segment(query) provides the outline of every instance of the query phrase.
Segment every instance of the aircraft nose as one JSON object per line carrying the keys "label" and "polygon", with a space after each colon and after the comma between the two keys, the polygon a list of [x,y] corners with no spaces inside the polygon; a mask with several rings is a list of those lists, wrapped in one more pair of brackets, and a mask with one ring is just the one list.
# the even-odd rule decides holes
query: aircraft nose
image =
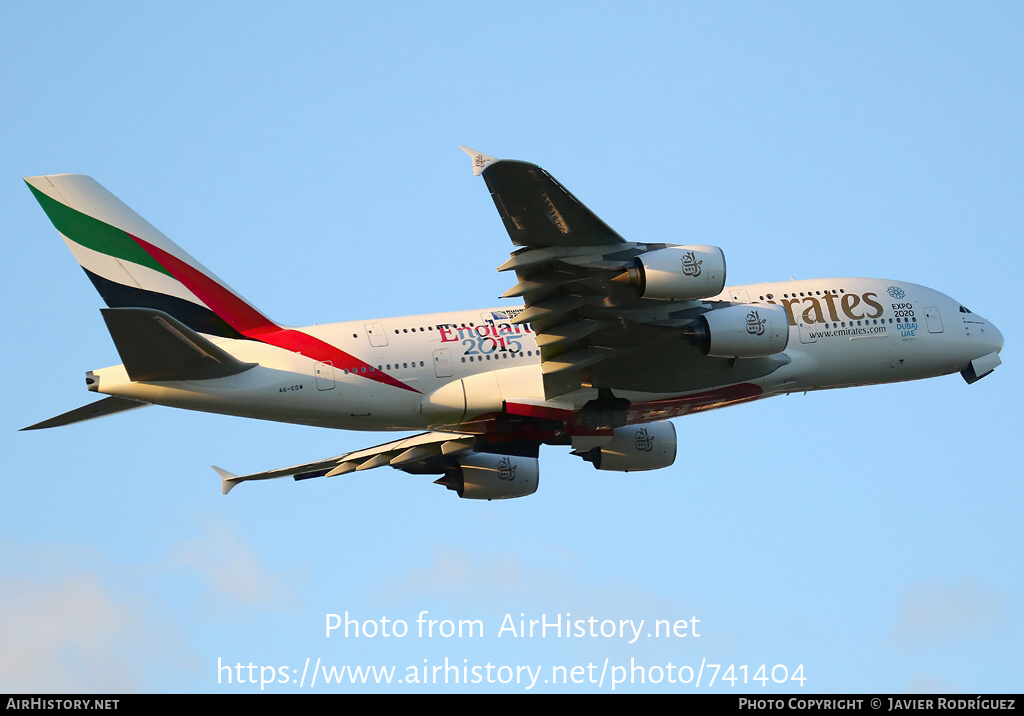
{"label": "aircraft nose", "polygon": [[990,322],[984,321],[981,327],[974,333],[972,343],[976,346],[973,352],[977,355],[960,373],[968,383],[973,383],[992,372],[1001,362],[998,355],[1004,344],[1003,334]]}
{"label": "aircraft nose", "polygon": [[1002,334],[994,324],[986,321],[985,325],[982,329],[980,339],[989,350],[989,352],[1000,353],[1004,345],[1004,338]]}

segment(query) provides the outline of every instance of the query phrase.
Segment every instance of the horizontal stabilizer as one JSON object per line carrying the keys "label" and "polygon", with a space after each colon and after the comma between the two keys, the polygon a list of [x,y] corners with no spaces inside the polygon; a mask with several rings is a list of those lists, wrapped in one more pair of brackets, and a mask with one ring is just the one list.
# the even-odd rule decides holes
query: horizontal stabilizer
{"label": "horizontal stabilizer", "polygon": [[235,375],[255,366],[257,364],[241,362],[167,313],[154,309],[133,307],[129,308],[106,308],[101,310],[109,331],[131,381],[164,381],[212,379]]}
{"label": "horizontal stabilizer", "polygon": [[57,427],[83,421],[149,405],[148,403],[128,399],[115,396],[111,396],[67,412],[36,424],[24,428],[20,430],[33,430]]}

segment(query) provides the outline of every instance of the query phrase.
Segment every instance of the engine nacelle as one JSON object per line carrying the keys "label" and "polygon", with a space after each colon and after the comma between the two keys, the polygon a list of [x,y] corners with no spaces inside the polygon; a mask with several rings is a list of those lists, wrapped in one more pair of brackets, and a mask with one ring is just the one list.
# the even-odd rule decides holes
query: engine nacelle
{"label": "engine nacelle", "polygon": [[[574,453],[591,463],[599,470],[626,472],[660,469],[671,465],[675,460],[677,443],[674,425],[669,421],[659,421],[650,423],[621,427],[614,430],[611,438],[573,437]],[[595,442],[599,443],[591,447]]]}
{"label": "engine nacelle", "polygon": [[660,299],[691,300],[717,296],[724,288],[726,276],[726,265],[723,251],[715,246],[694,245],[690,246],[672,246],[643,253],[634,259],[634,266],[615,280],[629,283],[640,297]]}
{"label": "engine nacelle", "polygon": [[736,305],[711,310],[703,314],[694,330],[694,335],[701,350],[707,355],[717,357],[760,357],[774,355],[787,349],[789,335],[789,321],[787,311],[781,306],[770,304]]}
{"label": "engine nacelle", "polygon": [[505,499],[526,496],[534,493],[537,489],[539,481],[538,458],[472,452],[460,458],[457,467],[436,482],[456,491],[460,497],[472,499]]}

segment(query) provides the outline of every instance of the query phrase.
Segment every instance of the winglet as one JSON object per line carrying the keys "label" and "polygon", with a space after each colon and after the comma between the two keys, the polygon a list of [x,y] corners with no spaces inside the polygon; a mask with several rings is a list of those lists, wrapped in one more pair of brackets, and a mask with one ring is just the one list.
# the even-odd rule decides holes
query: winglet
{"label": "winglet", "polygon": [[474,176],[478,176],[490,165],[500,160],[496,158],[477,151],[462,145],[459,148],[471,157],[473,164]]}
{"label": "winglet", "polygon": [[231,489],[241,482],[236,475],[220,468],[216,466],[211,466],[218,474],[221,478],[222,488],[222,495],[227,495]]}

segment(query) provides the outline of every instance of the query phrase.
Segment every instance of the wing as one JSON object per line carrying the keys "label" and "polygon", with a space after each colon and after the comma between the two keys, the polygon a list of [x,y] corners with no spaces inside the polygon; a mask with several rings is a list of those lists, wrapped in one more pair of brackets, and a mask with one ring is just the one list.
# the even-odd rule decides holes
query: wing
{"label": "wing", "polygon": [[238,484],[244,481],[289,477],[300,480],[318,477],[330,477],[386,465],[416,474],[442,474],[444,459],[469,451],[474,447],[474,436],[460,433],[427,432],[358,451],[290,467],[238,476],[218,467],[213,468],[222,478],[222,494],[226,494]]}
{"label": "wing", "polygon": [[[482,176],[513,243],[521,247],[498,270],[515,272],[519,282],[501,297],[523,299],[526,308],[513,321],[532,324],[541,353],[545,396],[550,399],[584,387],[653,391],[687,389],[684,373],[691,376],[695,371],[679,371],[679,365],[691,364],[705,370],[721,367],[680,338],[680,329],[705,310],[699,302],[674,302],[668,311],[665,302],[641,298],[621,277],[639,255],[668,245],[626,242],[541,167],[524,162],[497,159],[462,146],[473,159],[474,173]],[[637,361],[637,355],[643,356],[642,370]],[[690,380],[698,388],[701,381]]]}
{"label": "wing", "polygon": [[514,244],[532,248],[618,245],[625,243],[624,239],[594,214],[547,172],[539,166],[521,161],[499,160],[465,147],[459,147],[473,158],[475,174],[483,176],[497,209]]}

